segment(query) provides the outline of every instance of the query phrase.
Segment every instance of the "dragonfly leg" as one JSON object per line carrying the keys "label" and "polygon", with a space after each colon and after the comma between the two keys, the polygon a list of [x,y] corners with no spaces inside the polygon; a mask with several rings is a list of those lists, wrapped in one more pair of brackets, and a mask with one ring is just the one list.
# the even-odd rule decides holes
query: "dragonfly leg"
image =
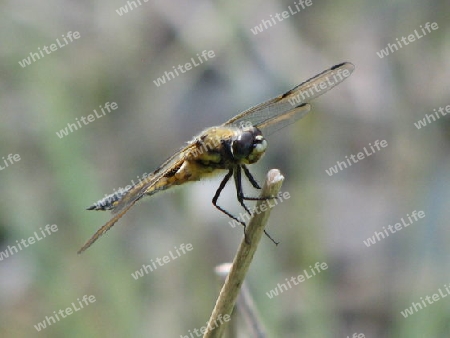
{"label": "dragonfly leg", "polygon": [[[258,189],[262,189],[261,188],[252,175],[249,170],[245,165],[241,165],[242,168],[246,176],[254,188]],[[277,196],[257,197],[252,197],[244,196],[242,192],[242,187],[240,184],[240,188],[242,195],[243,196],[241,196],[243,200],[270,200],[275,199],[278,197]],[[238,184],[236,184],[236,187],[238,191],[239,189]]]}
{"label": "dragonfly leg", "polygon": [[258,189],[262,189],[261,188],[252,175],[249,170],[246,166],[247,165],[243,165],[241,166],[246,176],[254,188]]}
{"label": "dragonfly leg", "polygon": [[245,222],[244,222],[240,220],[217,204],[217,201],[220,195],[220,194],[231,177],[233,175],[234,169],[230,169],[228,173],[225,176],[219,186],[212,200],[213,205],[219,210],[231,218],[243,225],[245,230],[246,225]]}
{"label": "dragonfly leg", "polygon": [[[276,199],[278,196],[258,197],[248,197],[244,196],[242,188],[242,183],[241,181],[242,177],[241,172],[241,168],[239,165],[234,172],[234,176],[237,193],[237,197],[240,203],[251,216],[252,214],[248,209],[244,203],[244,200],[267,200]],[[258,189],[261,189],[258,184],[255,180],[246,166],[242,164],[242,168],[245,174],[253,186]],[[264,231],[265,235],[277,246],[280,242],[275,241],[265,229]]]}

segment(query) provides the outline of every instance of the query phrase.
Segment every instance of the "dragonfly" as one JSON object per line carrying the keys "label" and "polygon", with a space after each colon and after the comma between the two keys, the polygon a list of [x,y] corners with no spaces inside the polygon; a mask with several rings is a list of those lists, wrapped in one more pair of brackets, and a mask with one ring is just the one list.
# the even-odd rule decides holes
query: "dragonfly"
{"label": "dragonfly", "polygon": [[309,102],[328,91],[342,82],[351,75],[355,67],[351,62],[342,62],[318,74],[283,94],[248,109],[242,112],[221,125],[208,128],[196,136],[183,147],[169,158],[158,168],[144,179],[133,185],[107,196],[90,206],[87,210],[110,210],[114,216],[96,232],[79,250],[79,254],[86,250],[101,236],[106,232],[140,199],[188,182],[198,181],[221,172],[225,174],[212,200],[212,204],[219,210],[244,226],[244,234],[246,224],[217,204],[218,198],[229,180],[233,177],[239,203],[250,215],[251,213],[243,201],[276,198],[271,196],[266,198],[245,196],[242,187],[242,179],[244,175],[255,189],[262,189],[250,172],[247,166],[256,163],[265,153],[267,146],[266,136],[291,124],[305,116],[311,109]]}

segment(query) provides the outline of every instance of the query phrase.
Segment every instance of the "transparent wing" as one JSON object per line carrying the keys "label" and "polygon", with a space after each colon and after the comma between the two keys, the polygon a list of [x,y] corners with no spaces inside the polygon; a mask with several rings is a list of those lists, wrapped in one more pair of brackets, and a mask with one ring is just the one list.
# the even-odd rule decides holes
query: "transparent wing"
{"label": "transparent wing", "polygon": [[130,204],[134,202],[143,197],[143,195],[153,187],[163,177],[170,171],[176,171],[183,162],[185,158],[189,155],[192,149],[196,147],[195,143],[191,143],[181,149],[169,158],[157,169],[150,175],[145,179],[139,182],[132,187],[118,202],[116,206],[112,211],[113,214],[118,214]]}
{"label": "transparent wing", "polygon": [[117,214],[104,225],[99,229],[97,231],[79,250],[77,253],[80,254],[91,246],[97,239],[111,228],[128,210],[135,204],[137,200],[135,200],[130,203],[126,205],[126,207],[121,210],[121,212]]}
{"label": "transparent wing", "polygon": [[307,103],[303,103],[303,104],[288,111],[284,112],[281,114],[276,114],[272,117],[265,120],[253,126],[258,128],[263,131],[265,136],[270,135],[279,130],[293,123],[302,118],[311,111],[311,105]]}
{"label": "transparent wing", "polygon": [[[302,83],[285,93],[249,109],[241,113],[224,123],[225,126],[233,125],[238,127],[246,124],[250,124],[261,129],[265,129],[270,128],[264,133],[267,135],[288,125],[303,117],[309,110],[309,105],[305,104],[323,94],[339,84],[352,74],[355,66],[349,62],[345,62],[332,67]],[[286,115],[285,119],[282,115]]]}
{"label": "transparent wing", "polygon": [[144,196],[146,192],[154,186],[163,177],[168,173],[178,167],[183,163],[185,158],[189,155],[191,150],[197,146],[195,144],[191,143],[167,159],[161,166],[145,179],[136,184],[122,196],[112,211],[113,217],[94,234],[83,246],[78,252],[80,254],[92,245],[97,239],[111,228],[138,200]]}

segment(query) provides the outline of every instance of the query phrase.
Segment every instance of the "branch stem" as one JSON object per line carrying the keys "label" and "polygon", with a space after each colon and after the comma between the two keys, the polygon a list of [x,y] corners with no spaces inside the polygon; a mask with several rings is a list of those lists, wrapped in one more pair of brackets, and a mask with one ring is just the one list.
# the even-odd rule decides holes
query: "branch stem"
{"label": "branch stem", "polygon": [[[231,269],[221,290],[213,311],[209,320],[206,332],[202,338],[218,338],[222,337],[225,327],[223,319],[226,315],[231,316],[236,300],[261,238],[271,210],[274,205],[270,203],[270,199],[266,200],[258,200],[255,207],[252,217],[246,228],[246,231],[236,255],[233,261]],[[260,197],[277,196],[282,184],[284,178],[277,169],[273,169],[268,172]]]}

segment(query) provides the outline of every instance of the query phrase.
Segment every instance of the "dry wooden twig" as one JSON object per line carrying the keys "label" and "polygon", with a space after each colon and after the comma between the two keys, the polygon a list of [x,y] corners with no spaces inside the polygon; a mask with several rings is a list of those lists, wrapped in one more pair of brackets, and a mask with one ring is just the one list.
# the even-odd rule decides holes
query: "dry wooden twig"
{"label": "dry wooden twig", "polygon": [[[235,257],[229,274],[221,290],[215,306],[208,323],[206,332],[202,338],[218,338],[222,337],[225,327],[223,318],[228,318],[225,316],[231,316],[238,295],[260,240],[264,231],[265,225],[269,217],[271,208],[274,204],[270,202],[272,200],[258,200],[255,207],[252,218],[246,228],[246,234],[242,241]],[[284,178],[277,169],[273,169],[268,172],[266,180],[261,192],[261,197],[273,196],[277,196],[282,184]]]}

